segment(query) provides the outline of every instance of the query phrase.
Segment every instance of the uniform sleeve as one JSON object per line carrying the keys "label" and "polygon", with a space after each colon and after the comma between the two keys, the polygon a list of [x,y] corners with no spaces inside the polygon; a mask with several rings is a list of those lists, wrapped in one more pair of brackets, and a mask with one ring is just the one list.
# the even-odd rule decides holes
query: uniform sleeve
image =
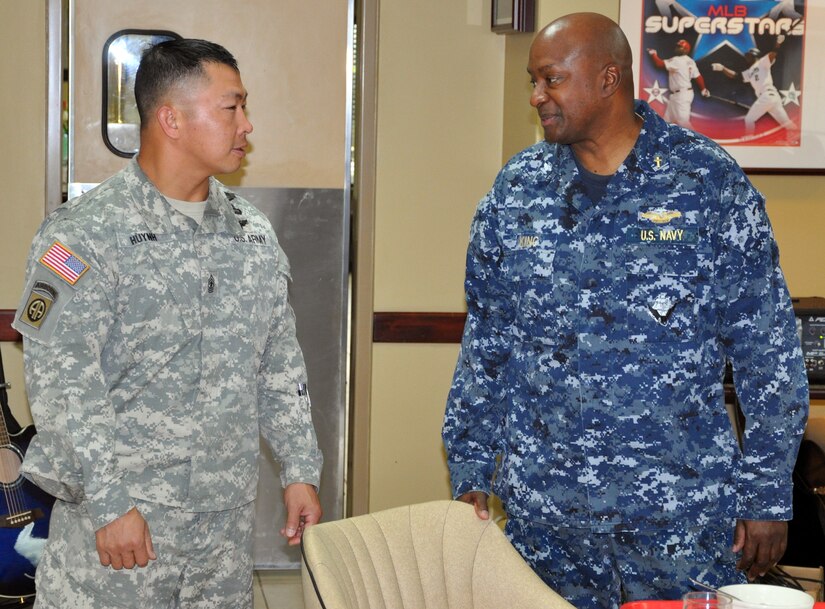
{"label": "uniform sleeve", "polygon": [[502,274],[503,250],[499,237],[494,190],[479,204],[472,226],[467,256],[465,284],[467,315],[461,347],[447,403],[442,435],[446,450],[453,492],[456,497],[473,490],[490,491],[502,439],[503,420],[506,413],[504,371],[511,349],[511,327],[514,308],[514,297]]}
{"label": "uniform sleeve", "polygon": [[722,200],[730,204],[728,217],[724,218],[717,248],[718,273],[721,279],[722,340],[732,367],[735,387],[745,419],[742,454],[737,471],[738,518],[752,520],[789,520],[792,516],[792,473],[807,418],[809,397],[806,372],[791,301],[779,263],[779,256],[762,197],[740,173],[730,178],[722,193]]}
{"label": "uniform sleeve", "polygon": [[311,416],[311,405],[307,385],[307,375],[303,355],[296,336],[295,316],[288,299],[289,270],[284,253],[279,251],[281,262],[278,273],[276,293],[276,304],[273,310],[270,330],[263,356],[258,382],[259,424],[263,435],[275,456],[281,463],[281,482],[284,487],[292,483],[301,482],[319,486],[322,463],[322,454],[318,447],[316,435]]}
{"label": "uniform sleeve", "polygon": [[[76,231],[61,232],[53,231],[35,238],[27,271],[27,282],[20,308],[15,317],[15,327],[24,335],[24,356],[26,384],[32,416],[38,432],[23,465],[24,473],[49,492],[61,498],[85,502],[96,528],[100,528],[129,511],[134,506],[125,484],[115,468],[115,411],[107,395],[107,385],[101,365],[101,353],[115,314],[110,301],[113,289],[104,269],[82,244],[84,239],[71,237]],[[69,275],[68,279],[46,267],[40,259],[47,252],[54,252],[54,242],[74,256],[62,266],[57,261],[58,270]],[[69,267],[83,272],[76,280]]]}

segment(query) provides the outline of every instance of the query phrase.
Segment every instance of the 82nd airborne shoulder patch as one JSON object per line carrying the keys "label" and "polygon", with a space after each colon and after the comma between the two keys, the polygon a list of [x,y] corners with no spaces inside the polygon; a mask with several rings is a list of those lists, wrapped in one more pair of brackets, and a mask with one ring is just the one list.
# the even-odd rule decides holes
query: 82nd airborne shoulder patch
{"label": "82nd airborne shoulder patch", "polygon": [[52,306],[58,298],[58,292],[53,286],[43,281],[36,281],[31,290],[25,306],[20,312],[19,318],[21,322],[39,330]]}

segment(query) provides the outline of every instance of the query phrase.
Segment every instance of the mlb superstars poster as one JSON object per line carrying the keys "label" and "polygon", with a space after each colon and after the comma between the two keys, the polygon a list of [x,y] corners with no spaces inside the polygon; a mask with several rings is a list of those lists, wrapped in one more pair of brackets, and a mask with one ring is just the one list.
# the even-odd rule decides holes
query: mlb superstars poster
{"label": "mlb superstars poster", "polygon": [[745,168],[825,169],[825,129],[822,66],[825,61],[823,37],[825,0],[621,0],[620,21],[633,49],[636,94],[667,120],[696,130],[722,144]]}

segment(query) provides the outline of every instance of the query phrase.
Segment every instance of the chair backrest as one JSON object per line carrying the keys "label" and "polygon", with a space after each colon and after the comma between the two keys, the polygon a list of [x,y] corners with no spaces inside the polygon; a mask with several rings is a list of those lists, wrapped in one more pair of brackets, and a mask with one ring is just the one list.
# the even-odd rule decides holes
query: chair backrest
{"label": "chair backrest", "polygon": [[302,541],[305,607],[328,609],[468,609],[513,607],[520,609],[571,609],[571,605],[543,583],[516,551],[496,523],[479,520],[471,506],[461,502],[445,500],[406,506],[351,518],[314,525],[305,531]]}

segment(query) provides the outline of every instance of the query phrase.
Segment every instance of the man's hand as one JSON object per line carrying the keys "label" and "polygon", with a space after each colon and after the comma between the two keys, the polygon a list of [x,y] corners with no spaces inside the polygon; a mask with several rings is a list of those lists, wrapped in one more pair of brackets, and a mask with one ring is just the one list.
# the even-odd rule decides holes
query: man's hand
{"label": "man's hand", "polygon": [[287,517],[285,527],[280,530],[280,534],[288,539],[288,545],[299,545],[304,529],[319,522],[321,518],[322,511],[315,487],[311,485],[302,483],[294,483],[287,486],[284,492],[284,503],[287,510]]}
{"label": "man's hand", "polygon": [[724,65],[720,63],[712,63],[711,66],[712,70],[715,71],[720,72],[725,70]]}
{"label": "man's hand", "polygon": [[779,561],[786,549],[788,525],[786,521],[760,521],[738,520],[736,525],[733,549],[734,553],[741,551],[742,555],[737,564],[738,569],[746,572],[748,579],[752,581],[757,577],[763,575]]}
{"label": "man's hand", "polygon": [[710,92],[707,88],[701,90],[701,95],[706,98],[710,97],[711,93]]}
{"label": "man's hand", "polygon": [[150,561],[157,558],[154,551],[148,524],[136,508],[132,508],[127,513],[96,531],[96,545],[100,561],[103,566],[111,566],[114,570],[131,569],[137,566],[146,567]]}
{"label": "man's hand", "polygon": [[481,491],[471,491],[458,497],[458,500],[470,504],[474,506],[476,514],[480,519],[485,520],[489,519],[489,511],[487,501],[488,497],[487,494]]}

